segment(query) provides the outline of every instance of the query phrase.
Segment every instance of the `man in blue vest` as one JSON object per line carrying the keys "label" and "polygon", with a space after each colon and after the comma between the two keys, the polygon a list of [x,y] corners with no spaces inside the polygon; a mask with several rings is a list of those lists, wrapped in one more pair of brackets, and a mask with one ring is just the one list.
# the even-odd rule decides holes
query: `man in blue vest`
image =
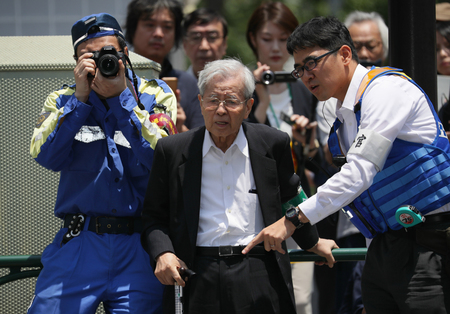
{"label": "man in blue vest", "polygon": [[434,109],[424,92],[408,77],[395,69],[379,68],[371,71],[360,65],[356,51],[347,28],[335,17],[317,17],[298,27],[287,40],[288,50],[294,57],[295,62],[293,76],[302,80],[308,89],[321,101],[334,97],[338,99],[336,110],[337,119],[330,137],[329,145],[335,160],[342,163],[341,170],[319,188],[317,194],[301,204],[285,217],[263,230],[244,251],[261,241],[278,249],[282,241],[307,222],[314,224],[345,206],[349,217],[365,236],[373,239],[369,247],[362,279],[363,301],[367,313],[447,313],[450,309],[450,180],[449,143]]}

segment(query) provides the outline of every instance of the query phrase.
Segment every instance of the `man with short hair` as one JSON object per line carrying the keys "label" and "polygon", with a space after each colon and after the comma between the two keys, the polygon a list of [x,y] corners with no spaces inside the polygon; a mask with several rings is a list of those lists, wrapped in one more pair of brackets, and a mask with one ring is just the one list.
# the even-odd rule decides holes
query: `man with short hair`
{"label": "man with short hair", "polygon": [[[173,313],[174,283],[186,285],[179,273],[181,267],[188,268],[196,272],[189,280],[184,290],[185,312],[198,313],[248,314],[253,313],[282,314],[295,313],[295,309],[289,256],[275,251],[286,253],[286,244],[282,242],[256,247],[245,256],[241,254],[242,250],[259,231],[282,216],[282,203],[294,198],[298,194],[299,179],[294,171],[290,146],[290,137],[285,133],[265,125],[242,122],[250,113],[253,103],[254,77],[250,70],[237,60],[228,59],[209,62],[199,74],[199,99],[205,122],[204,127],[161,140],[157,145],[152,172],[144,205],[143,217],[145,224],[142,240],[143,247],[149,254],[157,277],[166,287],[163,305],[165,313]],[[331,268],[334,262],[331,249],[337,247],[333,241],[318,238],[316,228],[306,225],[292,236],[302,247],[326,257]]]}
{"label": "man with short hair", "polygon": [[388,28],[383,19],[377,12],[370,12],[354,11],[348,15],[344,23],[350,33],[352,39],[360,61],[360,64],[364,66],[373,66],[371,65],[381,66],[388,56],[389,40]]}
{"label": "man with short hair", "polygon": [[[380,66],[385,63],[388,55],[388,29],[382,17],[376,12],[371,12],[353,11],[347,17],[344,23],[348,29],[352,38],[354,44],[361,64],[369,69],[373,66]],[[320,101],[316,108],[316,115],[318,123],[318,134],[328,162],[331,163],[331,155],[328,148],[327,142],[331,124],[336,119],[336,115],[335,111],[337,99],[331,98],[324,102]],[[354,225],[348,220],[343,211],[339,211],[338,215],[337,222],[333,221],[336,226],[336,241],[341,248],[357,248],[366,246],[365,239]],[[344,295],[349,277],[351,277],[357,263],[365,263],[362,261],[357,262],[338,263],[335,268],[336,276],[336,286],[334,289],[336,296],[336,310],[333,308],[333,313],[340,308],[344,299]],[[329,164],[324,164],[327,169],[336,172],[335,168],[329,167]],[[323,228],[327,221],[322,221],[321,225]],[[328,287],[330,286],[327,281],[324,286]],[[363,307],[360,304],[356,306]]]}
{"label": "man with short hair", "polygon": [[[303,24],[292,33],[287,42],[288,50],[294,57],[295,63],[293,76],[302,80],[306,87],[321,101],[334,97],[338,99],[336,109],[337,117],[328,142],[335,161],[342,165],[341,170],[320,187],[316,194],[298,206],[298,219],[303,223],[316,223],[344,207],[351,220],[365,236],[371,239],[362,276],[362,300],[367,313],[447,313],[450,308],[450,242],[450,175],[450,144],[432,104],[424,92],[405,74],[390,68],[378,68],[370,71],[359,64],[357,53],[347,28],[335,17],[317,17]],[[251,249],[257,242],[277,243],[285,240],[296,228],[295,224],[283,218],[261,232],[244,251]]]}
{"label": "man with short hair", "polygon": [[198,78],[198,74],[204,67],[205,63],[221,59],[226,53],[228,28],[226,20],[217,12],[212,9],[206,8],[201,8],[192,12],[186,16],[183,22],[183,46],[186,54],[190,60],[191,64],[187,71]]}
{"label": "man with short hair", "polygon": [[129,3],[126,21],[126,39],[133,46],[134,52],[161,64],[160,78],[169,77],[176,77],[179,92],[175,91],[180,105],[179,110],[177,127],[180,132],[203,125],[203,120],[197,98],[198,90],[195,77],[181,70],[174,69],[168,57],[173,47],[178,47],[180,41],[182,36],[182,30],[181,25],[183,18],[182,4],[176,0],[133,0]]}
{"label": "man with short hair", "polygon": [[[163,288],[154,275],[147,255],[141,246],[139,240],[142,224],[140,216],[156,143],[160,138],[168,136],[167,130],[174,130],[172,119],[176,118],[176,99],[163,81],[141,79],[125,66],[129,62],[128,51],[121,28],[115,18],[105,12],[84,17],[72,26],[72,38],[76,65],[74,71],[75,85],[67,86],[49,95],[34,130],[30,150],[32,157],[41,165],[51,170],[60,172],[60,180],[55,207],[55,216],[62,219],[62,227],[42,254],[43,268],[37,280],[34,299],[27,313],[78,313],[93,314],[102,301],[106,313],[160,313]],[[118,73],[109,72],[110,68],[102,68],[98,59],[103,52],[116,55],[119,61],[114,65]]]}

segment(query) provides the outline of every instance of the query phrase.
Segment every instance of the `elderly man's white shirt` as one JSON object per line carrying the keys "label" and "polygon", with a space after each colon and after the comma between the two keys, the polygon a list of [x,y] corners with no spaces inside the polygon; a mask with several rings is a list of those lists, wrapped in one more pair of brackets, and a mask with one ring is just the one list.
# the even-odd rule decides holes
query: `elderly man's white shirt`
{"label": "elderly man's white shirt", "polygon": [[[397,138],[407,141],[428,144],[432,144],[437,132],[434,118],[423,93],[415,86],[404,79],[390,75],[373,81],[366,90],[362,103],[361,112],[360,128],[373,130],[392,142]],[[347,163],[342,167],[340,172],[336,174],[317,190],[317,194],[300,205],[302,211],[313,225],[348,204],[363,192],[370,187],[377,172],[375,165],[363,157],[353,154],[347,156]],[[345,155],[348,151],[358,132],[354,110],[356,94],[363,78],[368,70],[358,64],[343,102],[338,101],[336,105],[336,115],[343,124],[338,131],[341,147]],[[450,210],[449,204],[433,212],[434,213]]]}
{"label": "elderly man's white shirt", "polygon": [[264,227],[263,219],[257,193],[249,193],[250,190],[256,190],[252,167],[251,166],[247,139],[241,126],[238,134],[235,140],[225,153],[215,145],[208,131],[205,132],[203,147],[203,154],[200,211],[197,241],[197,246],[243,245],[247,245]]}

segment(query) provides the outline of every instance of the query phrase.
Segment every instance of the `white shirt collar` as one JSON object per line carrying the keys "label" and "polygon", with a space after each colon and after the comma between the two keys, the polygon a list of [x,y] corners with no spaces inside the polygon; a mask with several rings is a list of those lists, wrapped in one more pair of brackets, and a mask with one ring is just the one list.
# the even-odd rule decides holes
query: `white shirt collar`
{"label": "white shirt collar", "polygon": [[[241,124],[238,134],[236,138],[232,144],[228,149],[232,148],[236,144],[238,148],[244,156],[249,157],[248,143],[244,132]],[[206,157],[205,156],[209,151],[211,147],[215,147],[216,149],[220,150],[214,143],[208,130],[205,130],[205,134],[204,139],[202,151],[202,157]]]}
{"label": "white shirt collar", "polygon": [[369,70],[359,64],[356,68],[349,86],[347,91],[343,102],[337,100],[336,113],[338,118],[342,121],[342,116],[339,111],[343,109],[354,111],[355,97],[356,95],[362,80]]}
{"label": "white shirt collar", "polygon": [[354,73],[350,84],[341,107],[354,111],[353,110],[355,103],[355,97],[359,88],[360,84],[364,77],[369,71],[368,69],[358,64],[357,68],[356,68]]}

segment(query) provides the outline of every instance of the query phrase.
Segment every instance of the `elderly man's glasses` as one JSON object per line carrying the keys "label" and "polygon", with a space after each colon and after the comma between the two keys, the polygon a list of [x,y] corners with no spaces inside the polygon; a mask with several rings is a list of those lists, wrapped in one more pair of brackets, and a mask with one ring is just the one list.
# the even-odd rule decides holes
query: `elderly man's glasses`
{"label": "elderly man's glasses", "polygon": [[381,43],[382,42],[372,40],[370,41],[363,42],[361,41],[353,41],[355,49],[359,52],[364,46],[369,52],[371,52],[378,47]]}
{"label": "elderly man's glasses", "polygon": [[317,57],[311,57],[303,66],[299,66],[294,69],[291,73],[291,74],[295,79],[299,79],[303,76],[304,72],[304,70],[310,71],[314,69],[317,65],[318,61],[326,56],[335,52],[339,50],[341,47],[334,49],[324,54]]}
{"label": "elderly man's glasses", "polygon": [[225,108],[232,110],[237,109],[242,104],[246,102],[248,100],[240,101],[235,98],[228,98],[223,100],[219,100],[219,99],[215,97],[212,97],[208,98],[202,98],[202,103],[204,108],[208,110],[217,110],[217,109],[222,103]]}
{"label": "elderly man's glasses", "polygon": [[200,44],[205,37],[208,42],[209,43],[213,43],[221,37],[217,31],[213,31],[211,32],[204,32],[206,33],[198,32],[192,32],[187,34],[186,36],[187,40],[188,40],[194,44]]}

